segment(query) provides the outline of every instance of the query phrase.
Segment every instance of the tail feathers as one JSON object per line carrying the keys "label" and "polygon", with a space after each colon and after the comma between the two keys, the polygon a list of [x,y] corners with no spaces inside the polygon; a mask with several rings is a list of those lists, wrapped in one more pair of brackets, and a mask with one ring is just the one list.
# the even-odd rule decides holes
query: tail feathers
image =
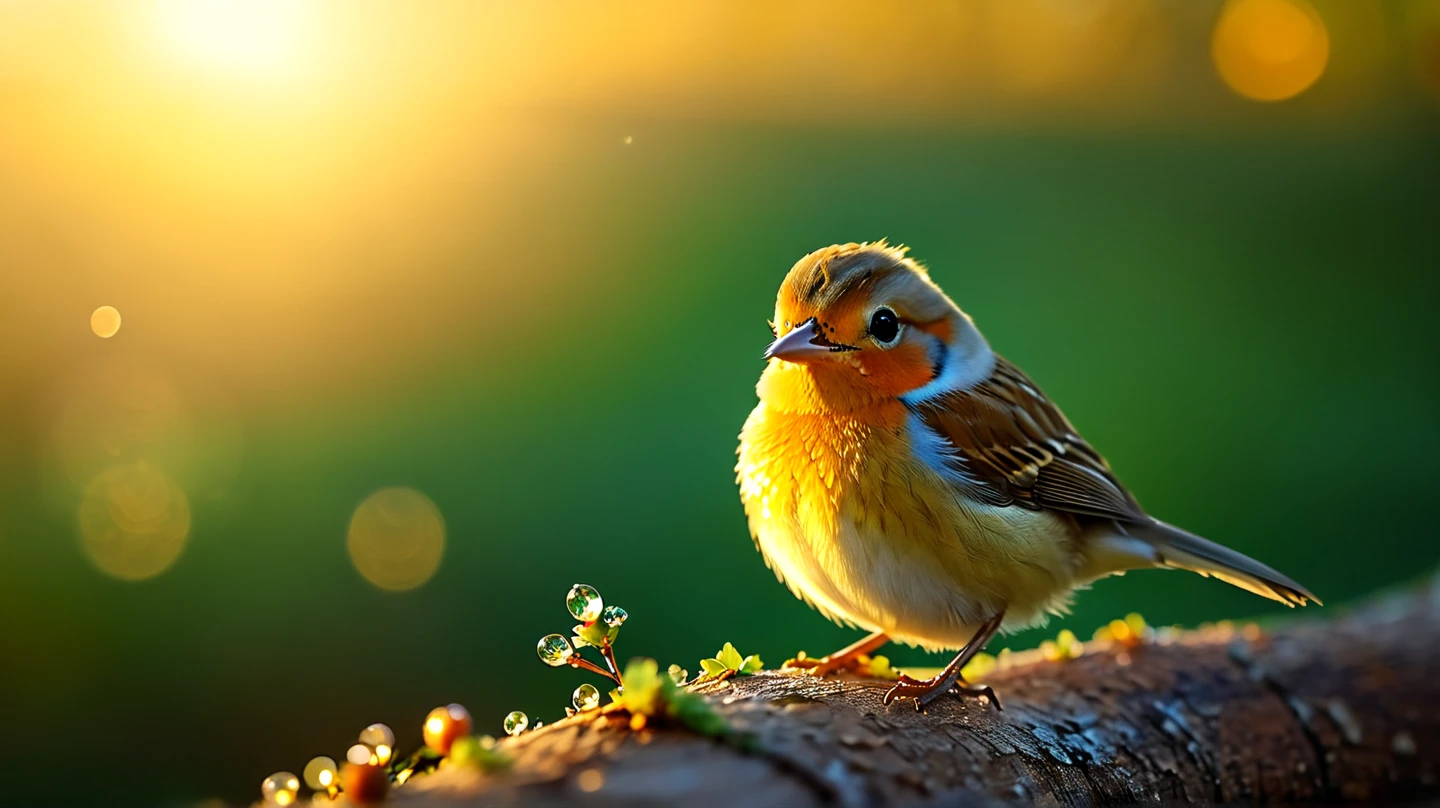
{"label": "tail feathers", "polygon": [[[1110,555],[1124,550],[1133,559],[1140,555],[1154,565],[1188,570],[1218,579],[1261,596],[1292,606],[1305,605],[1309,600],[1321,605],[1320,600],[1299,583],[1263,563],[1207,539],[1156,520],[1146,525],[1124,525],[1125,535],[1109,537],[1105,542]],[[1135,564],[1126,564],[1116,569],[1134,568]]]}

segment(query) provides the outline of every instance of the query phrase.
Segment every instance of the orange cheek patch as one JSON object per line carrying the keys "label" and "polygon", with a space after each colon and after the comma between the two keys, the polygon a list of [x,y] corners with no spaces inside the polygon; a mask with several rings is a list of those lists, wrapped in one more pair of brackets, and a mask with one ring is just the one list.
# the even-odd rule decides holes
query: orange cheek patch
{"label": "orange cheek patch", "polygon": [[933,369],[925,347],[919,344],[907,343],[890,350],[867,349],[860,360],[866,374],[865,380],[885,396],[895,397],[923,386],[932,380]]}
{"label": "orange cheek patch", "polygon": [[937,338],[942,342],[948,345],[954,335],[954,330],[951,320],[947,317],[927,324],[914,326],[927,333]]}

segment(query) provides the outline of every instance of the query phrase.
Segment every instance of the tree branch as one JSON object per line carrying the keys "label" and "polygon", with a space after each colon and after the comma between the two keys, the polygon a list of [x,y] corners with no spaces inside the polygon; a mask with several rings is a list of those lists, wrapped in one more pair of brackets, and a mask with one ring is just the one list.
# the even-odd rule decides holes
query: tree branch
{"label": "tree branch", "polygon": [[1004,699],[1004,712],[977,700],[935,702],[927,715],[879,701],[890,683],[878,680],[824,680],[771,672],[704,687],[747,744],[725,743],[664,726],[632,732],[624,714],[591,711],[503,743],[516,764],[502,777],[447,769],[396,792],[401,805],[582,804],[788,805],[893,803],[1099,805],[1170,802],[1273,803],[1416,800],[1440,794],[1440,590],[1429,586],[1328,620],[1292,622],[1273,633],[1216,629],[1131,649],[1107,647],[1066,662],[1022,661],[986,677]]}

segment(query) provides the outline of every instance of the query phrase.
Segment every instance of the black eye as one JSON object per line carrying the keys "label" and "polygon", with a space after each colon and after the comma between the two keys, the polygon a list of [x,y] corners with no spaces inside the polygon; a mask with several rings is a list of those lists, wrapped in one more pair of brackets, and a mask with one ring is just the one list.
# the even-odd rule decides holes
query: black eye
{"label": "black eye", "polygon": [[873,313],[869,326],[869,334],[881,343],[891,343],[897,338],[899,331],[899,322],[894,312],[886,308],[880,308]]}

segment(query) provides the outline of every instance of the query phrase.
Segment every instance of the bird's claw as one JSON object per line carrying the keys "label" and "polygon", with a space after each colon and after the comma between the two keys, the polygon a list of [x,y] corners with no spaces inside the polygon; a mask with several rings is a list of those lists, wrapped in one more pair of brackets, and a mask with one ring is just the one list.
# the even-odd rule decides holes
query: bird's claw
{"label": "bird's claw", "polygon": [[948,686],[942,677],[922,680],[901,674],[897,683],[887,691],[882,699],[882,703],[887,706],[898,700],[906,698],[912,699],[916,710],[923,713],[926,706],[944,693],[949,693],[962,700],[966,697],[984,697],[999,710],[1004,710],[992,687],[988,685],[971,685],[961,681]]}

